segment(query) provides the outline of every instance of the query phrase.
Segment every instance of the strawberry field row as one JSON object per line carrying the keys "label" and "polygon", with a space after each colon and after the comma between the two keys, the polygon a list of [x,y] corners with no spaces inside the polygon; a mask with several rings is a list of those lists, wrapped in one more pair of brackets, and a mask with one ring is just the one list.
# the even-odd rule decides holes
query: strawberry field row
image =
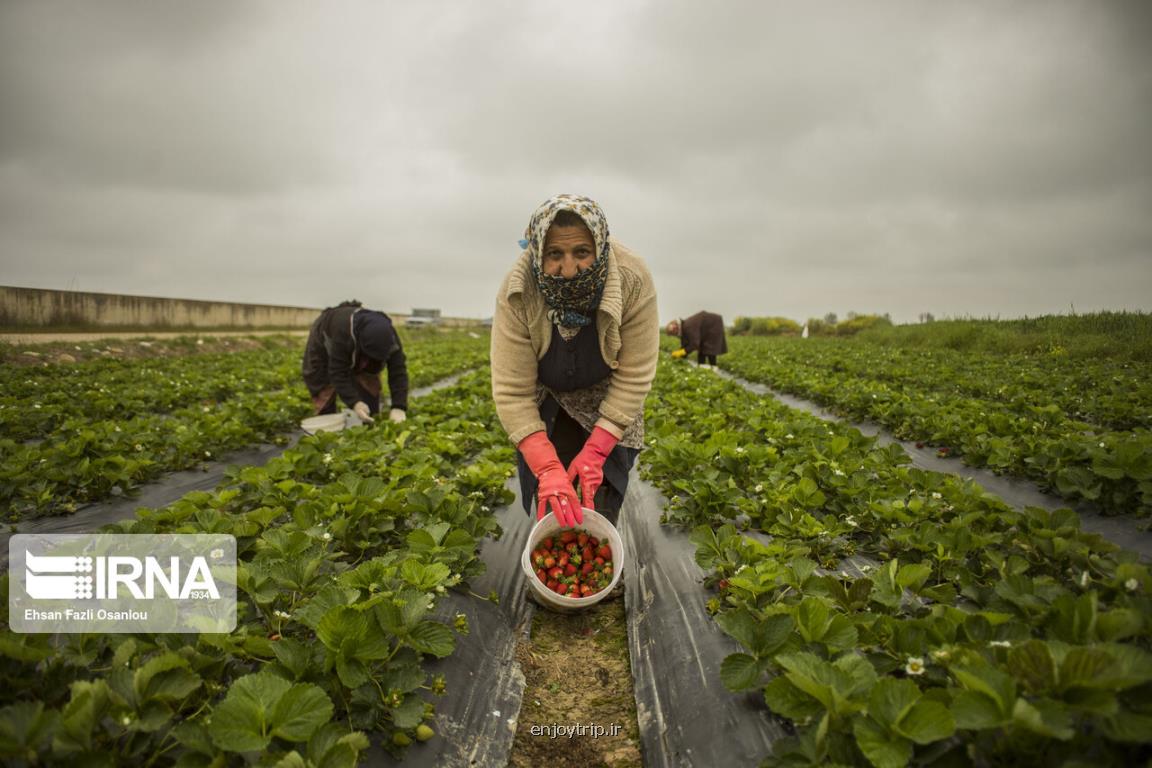
{"label": "strawberry field row", "polygon": [[195,492],[162,509],[140,511],[138,518],[106,529],[118,533],[228,533],[237,537],[238,627],[228,635],[0,635],[0,675],[7,704],[0,711],[0,755],[9,764],[202,766],[247,763],[293,766],[352,766],[362,759],[371,735],[392,752],[430,734],[425,722],[435,708],[426,694],[444,694],[444,681],[426,674],[422,659],[452,654],[457,636],[468,632],[467,614],[457,614],[450,627],[433,616],[439,597],[481,572],[477,542],[499,529],[490,510],[510,499],[504,483],[512,471],[512,451],[497,427],[485,371],[467,375],[457,384],[421,398],[409,421],[308,437],[265,466],[230,470],[228,479],[214,492]]}
{"label": "strawberry field row", "polygon": [[[724,367],[748,379],[809,398],[852,417],[872,420],[889,428],[896,436],[943,446],[942,453],[963,456],[967,463],[1030,479],[1068,499],[1093,501],[1104,513],[1152,514],[1152,432],[1142,426],[1129,431],[1110,430],[1072,419],[1054,398],[1059,386],[1008,396],[1012,378],[985,357],[966,361],[965,382],[988,393],[980,397],[948,391],[945,383],[959,378],[920,359],[916,364],[924,373],[891,373],[891,361],[875,356],[875,350],[841,344],[737,338],[733,354],[724,359]],[[1144,423],[1152,407],[1147,380],[1116,378],[1128,389],[1132,418]],[[1032,368],[1030,375],[1042,378],[1047,367]],[[1030,370],[1023,358],[1015,363],[1023,370]],[[1062,365],[1072,367],[1090,364],[1065,361]]]}
{"label": "strawberry field row", "polygon": [[796,735],[777,744],[767,764],[781,766],[854,765],[1130,765],[1148,759],[1152,742],[1152,574],[1131,555],[1080,531],[1073,511],[1013,510],[969,481],[912,468],[899,446],[880,447],[856,430],[791,410],[702,371],[664,361],[649,403],[645,471],[669,497],[667,520],[693,528],[697,561],[718,593],[708,603],[720,627],[744,647],[721,666],[722,682],[733,691],[758,690],[773,713],[790,721]]}
{"label": "strawberry field row", "polygon": [[1152,427],[1152,363],[1109,359],[1074,359],[1062,354],[1034,355],[991,355],[947,349],[931,349],[879,346],[856,339],[772,339],[740,337],[734,340],[734,350],[741,354],[748,349],[757,357],[770,357],[775,364],[810,367],[895,385],[903,389],[939,396],[969,398],[996,402],[1026,414],[1035,406],[1053,407],[1067,419],[1117,431]]}
{"label": "strawberry field row", "polygon": [[[36,441],[22,442],[5,435],[0,441],[0,512],[5,520],[72,512],[81,504],[121,494],[166,472],[195,466],[222,453],[266,441],[277,441],[311,411],[306,392],[299,378],[300,349],[298,339],[293,346],[204,358],[183,358],[172,362],[173,369],[156,369],[152,364],[121,364],[111,369],[99,360],[99,371],[85,379],[93,391],[85,398],[73,391],[86,372],[82,366],[59,366],[60,389],[46,390],[53,378],[47,376],[35,397],[60,404],[51,430]],[[454,335],[431,337],[410,345],[408,355],[413,387],[483,364],[488,353],[485,338]],[[172,386],[185,391],[184,406],[158,414],[144,404],[158,405],[166,395],[149,396],[148,391]],[[27,398],[1,412],[39,411]],[[121,402],[129,402],[134,410],[117,417],[109,415]],[[136,390],[136,400],[125,401],[121,390]],[[210,399],[192,397],[188,392],[213,393]],[[135,374],[152,385],[130,384]],[[101,380],[100,371],[112,378],[107,387]]]}

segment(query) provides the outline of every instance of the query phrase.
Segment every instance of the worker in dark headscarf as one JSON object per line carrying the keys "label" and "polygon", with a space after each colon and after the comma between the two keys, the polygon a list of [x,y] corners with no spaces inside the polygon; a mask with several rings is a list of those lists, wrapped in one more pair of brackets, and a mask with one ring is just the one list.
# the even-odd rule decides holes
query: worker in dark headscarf
{"label": "worker in dark headscarf", "polygon": [[707,367],[714,367],[717,363],[717,356],[727,353],[726,335],[722,316],[713,312],[702,311],[684,319],[676,319],[669,322],[665,329],[669,335],[680,337],[681,347],[672,354],[677,358],[696,351],[698,364]]}
{"label": "worker in dark headscarf", "polygon": [[390,318],[382,312],[366,309],[358,301],[350,301],[324,310],[311,327],[303,359],[302,374],[317,414],[335,413],[338,397],[362,420],[370,422],[381,409],[381,371],[387,366],[390,398],[389,419],[394,422],[405,421],[408,402],[408,377],[405,355],[398,335]]}
{"label": "worker in dark headscarf", "polygon": [[549,506],[560,524],[567,527],[583,522],[581,506],[597,510],[615,524],[622,504],[630,470],[643,444],[643,405],[655,375],[659,346],[659,325],[655,287],[644,261],[609,236],[605,215],[594,201],[581,196],[559,195],[543,203],[531,217],[520,256],[498,292],[491,343],[492,390],[498,418],[519,450],[519,469],[524,506],[530,513],[533,496],[538,500],[537,519],[546,515]]}

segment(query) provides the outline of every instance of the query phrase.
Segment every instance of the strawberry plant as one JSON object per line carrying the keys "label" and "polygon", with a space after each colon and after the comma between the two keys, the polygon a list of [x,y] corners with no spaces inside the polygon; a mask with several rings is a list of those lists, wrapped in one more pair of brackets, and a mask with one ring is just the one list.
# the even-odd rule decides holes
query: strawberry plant
{"label": "strawberry plant", "polygon": [[642,471],[668,493],[667,520],[691,527],[697,560],[714,592],[701,594],[719,627],[743,647],[723,662],[720,682],[733,691],[760,690],[772,712],[791,721],[795,735],[776,744],[767,765],[1054,764],[1077,760],[1111,764],[1135,764],[1149,756],[1147,693],[1152,682],[1150,571],[1132,555],[1080,530],[1074,511],[1015,510],[958,478],[913,469],[899,447],[882,448],[852,428],[800,414],[711,375],[663,362],[648,417],[649,446]]}

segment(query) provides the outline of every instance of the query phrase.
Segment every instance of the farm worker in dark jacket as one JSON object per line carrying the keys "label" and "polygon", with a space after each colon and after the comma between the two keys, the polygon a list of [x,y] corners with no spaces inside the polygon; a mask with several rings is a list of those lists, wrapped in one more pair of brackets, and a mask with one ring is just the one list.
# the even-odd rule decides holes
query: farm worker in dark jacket
{"label": "farm worker in dark jacket", "polygon": [[672,354],[677,358],[695,351],[697,355],[697,363],[703,366],[716,366],[718,355],[727,353],[726,335],[722,316],[711,312],[701,311],[685,319],[675,319],[668,323],[665,330],[669,335],[681,337],[681,348]]}
{"label": "farm worker in dark jacket", "polygon": [[[611,237],[601,208],[589,198],[561,194],[544,202],[531,216],[520,256],[498,291],[491,338],[492,389],[497,414],[506,432],[519,449],[519,471],[525,510],[531,512],[533,495],[538,499],[537,520],[545,516],[549,506],[561,526],[583,523],[582,506],[595,509],[616,524],[630,470],[644,442],[643,405],[654,379],[659,351],[659,322],[654,284],[644,261]],[[573,488],[578,480],[582,501]]]}
{"label": "farm worker in dark jacket", "polygon": [[381,388],[380,373],[386,364],[391,404],[389,419],[394,422],[405,422],[409,387],[405,355],[391,319],[384,313],[363,308],[360,302],[351,301],[324,310],[311,327],[303,359],[302,374],[317,414],[335,413],[337,396],[362,420],[371,422],[380,409]]}

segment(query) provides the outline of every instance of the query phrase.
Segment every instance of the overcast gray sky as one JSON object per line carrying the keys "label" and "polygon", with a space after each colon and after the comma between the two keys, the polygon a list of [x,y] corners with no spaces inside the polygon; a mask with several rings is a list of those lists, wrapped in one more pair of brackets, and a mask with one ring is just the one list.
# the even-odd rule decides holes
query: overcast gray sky
{"label": "overcast gray sky", "polygon": [[1104,309],[1152,309],[1152,3],[1089,1],[671,2],[651,0],[479,2],[65,2],[0,0],[0,284],[317,307],[351,297],[394,313],[428,305],[458,316],[487,317],[532,210],[552,193],[575,192],[600,201],[614,235],[645,258],[656,279],[662,319],[706,309],[736,315],[820,316],[827,312],[888,312],[901,323],[921,313],[1007,317]]}

